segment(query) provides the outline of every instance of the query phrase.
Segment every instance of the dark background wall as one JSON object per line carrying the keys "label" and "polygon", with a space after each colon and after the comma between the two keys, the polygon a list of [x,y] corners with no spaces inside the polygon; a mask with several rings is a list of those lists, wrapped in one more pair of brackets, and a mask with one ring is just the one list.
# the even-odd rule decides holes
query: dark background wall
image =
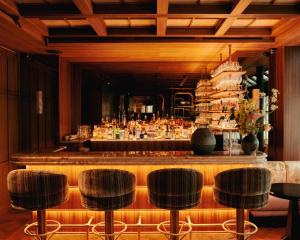
{"label": "dark background wall", "polygon": [[[105,74],[101,75],[94,73],[93,71],[83,70],[77,76],[81,76],[81,83],[79,79],[76,79],[74,73],[78,67],[72,65],[72,85],[81,84],[81,93],[72,91],[72,112],[81,110],[81,121],[76,120],[76,123],[95,125],[100,123],[102,118],[107,118],[111,119],[114,117],[118,118],[120,111],[120,116],[125,109],[126,114],[128,117],[133,115],[133,113],[128,114],[129,102],[130,97],[131,98],[137,97],[144,100],[143,104],[154,106],[153,112],[156,113],[159,111],[161,116],[168,114],[170,117],[173,113],[173,97],[176,92],[180,92],[187,91],[194,94],[194,89],[188,90],[178,88],[174,89],[164,86],[154,86],[146,82],[143,84],[143,78],[133,84],[132,81],[121,78],[119,79],[114,79],[108,78]],[[81,97],[81,106],[77,103],[75,107],[74,101]],[[161,108],[162,102],[161,96],[164,96],[164,109]],[[121,95],[123,99],[123,105],[120,101]],[[152,117],[150,113],[148,117]]]}

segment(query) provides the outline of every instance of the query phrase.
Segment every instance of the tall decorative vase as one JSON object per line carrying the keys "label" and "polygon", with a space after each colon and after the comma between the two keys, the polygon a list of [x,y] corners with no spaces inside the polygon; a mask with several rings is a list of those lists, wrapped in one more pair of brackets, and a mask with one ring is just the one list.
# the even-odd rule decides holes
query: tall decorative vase
{"label": "tall decorative vase", "polygon": [[259,146],[259,142],[255,134],[250,133],[242,139],[242,141],[241,146],[243,150],[246,155],[255,155]]}
{"label": "tall decorative vase", "polygon": [[216,144],[216,140],[214,135],[210,130],[209,128],[197,128],[192,135],[191,140],[191,147],[195,154],[198,155],[207,155],[212,153],[215,148]]}

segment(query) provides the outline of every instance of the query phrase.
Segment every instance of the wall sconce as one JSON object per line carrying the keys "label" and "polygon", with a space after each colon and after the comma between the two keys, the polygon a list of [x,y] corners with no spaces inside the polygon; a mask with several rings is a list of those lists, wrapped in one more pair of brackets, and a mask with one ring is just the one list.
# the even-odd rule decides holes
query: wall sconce
{"label": "wall sconce", "polygon": [[42,113],[43,115],[43,91],[41,90],[37,90],[36,93],[36,108],[37,114],[41,115]]}

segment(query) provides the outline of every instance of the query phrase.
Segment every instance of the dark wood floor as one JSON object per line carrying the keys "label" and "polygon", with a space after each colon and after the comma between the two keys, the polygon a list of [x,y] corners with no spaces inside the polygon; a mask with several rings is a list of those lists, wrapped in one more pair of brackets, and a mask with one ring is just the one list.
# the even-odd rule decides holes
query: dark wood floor
{"label": "dark wood floor", "polygon": [[[31,214],[28,212],[22,212],[13,210],[5,216],[1,216],[0,221],[0,240],[29,240],[29,237],[24,236],[23,232],[23,228],[26,223],[30,223],[31,219]],[[284,235],[285,231],[285,227],[260,227],[257,234],[250,239],[255,240],[280,240],[283,235]],[[226,240],[233,239],[231,235],[225,234],[193,234],[193,239],[212,240]],[[64,235],[60,234],[53,237],[52,240],[78,240],[85,239],[85,235]],[[149,235],[143,234],[141,237],[142,240],[160,240],[162,239],[161,235]],[[127,236],[129,235],[118,238],[121,240],[134,240],[137,238],[134,236]],[[97,239],[91,236],[91,240]]]}

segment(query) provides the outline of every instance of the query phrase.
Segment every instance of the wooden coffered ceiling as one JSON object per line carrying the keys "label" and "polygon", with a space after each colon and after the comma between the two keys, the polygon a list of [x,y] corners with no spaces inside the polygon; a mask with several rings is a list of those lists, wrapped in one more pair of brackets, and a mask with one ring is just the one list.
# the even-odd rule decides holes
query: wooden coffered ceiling
{"label": "wooden coffered ceiling", "polygon": [[219,57],[222,52],[224,60],[228,55],[227,46],[230,42],[233,48],[233,52],[242,53],[257,51],[261,52],[273,47],[289,44],[299,44],[300,34],[300,0],[294,0],[14,0],[0,0],[0,44],[9,48],[27,52],[44,53],[48,50],[59,50],[61,58],[74,62],[198,62],[200,69],[215,67],[219,62]]}

